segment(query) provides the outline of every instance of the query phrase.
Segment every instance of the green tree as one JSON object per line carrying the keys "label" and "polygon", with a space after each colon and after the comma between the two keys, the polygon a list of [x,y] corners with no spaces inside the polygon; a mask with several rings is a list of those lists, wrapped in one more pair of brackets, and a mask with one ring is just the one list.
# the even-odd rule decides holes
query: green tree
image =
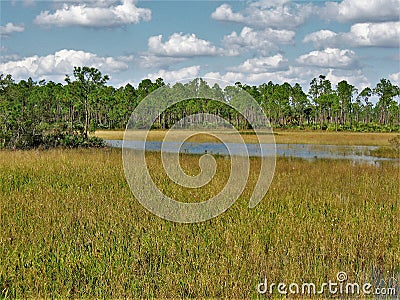
{"label": "green tree", "polygon": [[322,124],[331,118],[332,107],[334,100],[332,86],[330,80],[326,79],[327,76],[321,75],[317,78],[313,78],[310,84],[309,95],[315,106],[315,118],[314,122],[317,123],[319,118],[320,127],[322,128]]}
{"label": "green tree", "polygon": [[97,89],[105,85],[109,78],[107,75],[102,76],[101,72],[96,68],[84,66],[85,67],[74,67],[73,75],[76,81],[71,82],[70,78],[67,74],[65,80],[69,85],[75,83],[72,88],[72,92],[83,105],[85,118],[84,121],[84,131],[83,133],[86,138],[88,137],[88,133],[90,121],[90,114],[91,106],[95,103],[97,99],[92,97],[96,90]]}
{"label": "green tree", "polygon": [[292,108],[293,112],[293,115],[298,125],[302,126],[305,118],[305,112],[307,108],[308,106],[309,108],[309,102],[307,98],[307,96],[304,92],[300,84],[296,83],[291,89],[290,98],[290,104]]}
{"label": "green tree", "polygon": [[398,86],[394,85],[387,79],[381,79],[380,81],[373,90],[373,93],[379,97],[379,101],[377,105],[379,112],[379,122],[382,124],[388,124],[388,115],[389,107],[393,105],[394,97],[399,96],[400,90]]}
{"label": "green tree", "polygon": [[365,123],[369,123],[371,119],[371,115],[373,106],[372,102],[369,101],[369,98],[372,96],[373,92],[370,87],[366,87],[361,91],[357,97],[359,99],[364,101],[365,105],[363,105],[364,109],[364,121]]}
{"label": "green tree", "polygon": [[350,84],[345,80],[338,82],[337,89],[337,94],[339,98],[340,102],[340,120],[341,124],[345,124],[348,120],[348,117],[352,115],[352,102],[353,96],[356,92],[357,94],[357,89],[352,85]]}

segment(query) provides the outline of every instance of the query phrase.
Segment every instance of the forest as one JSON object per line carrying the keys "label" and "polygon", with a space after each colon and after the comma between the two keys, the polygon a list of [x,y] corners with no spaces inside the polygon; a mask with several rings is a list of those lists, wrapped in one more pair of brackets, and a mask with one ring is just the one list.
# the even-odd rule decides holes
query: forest
{"label": "forest", "polygon": [[[88,133],[101,129],[124,129],[133,110],[145,97],[158,88],[166,85],[161,77],[156,80],[144,79],[135,87],[130,84],[117,88],[106,84],[110,76],[102,74],[97,68],[85,67],[74,67],[72,76],[66,75],[64,84],[43,80],[36,82],[30,78],[16,82],[11,75],[0,74],[0,148],[32,148],[42,145],[46,147],[59,146],[73,147],[78,145],[95,146],[103,146],[103,140],[93,137],[89,138]],[[340,81],[335,87],[324,75],[319,75],[310,82],[308,94],[299,83],[292,85],[286,83],[280,84],[270,81],[257,86],[252,86],[238,82],[233,86],[220,87],[217,83],[210,87],[206,81],[199,79],[184,84],[198,84],[200,89],[207,89],[218,97],[226,100],[226,104],[208,99],[189,99],[174,106],[162,113],[153,127],[157,129],[167,129],[181,118],[197,113],[205,113],[216,114],[226,119],[239,129],[250,129],[244,118],[229,105],[230,94],[237,89],[244,89],[261,105],[271,124],[275,128],[340,131],[387,132],[400,131],[400,87],[383,78],[373,87],[368,87],[359,91],[345,80]],[[371,100],[372,96],[377,99],[376,104]]]}

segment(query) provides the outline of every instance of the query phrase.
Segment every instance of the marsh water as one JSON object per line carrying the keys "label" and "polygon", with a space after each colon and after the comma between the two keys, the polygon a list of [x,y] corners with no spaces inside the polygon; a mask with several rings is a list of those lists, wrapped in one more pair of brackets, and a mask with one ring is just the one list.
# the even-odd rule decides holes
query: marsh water
{"label": "marsh water", "polygon": [[[163,143],[158,141],[149,141],[145,143],[137,141],[107,140],[107,144],[112,147],[122,148],[124,142],[124,147],[137,150],[156,151],[161,151],[161,149],[166,152],[176,153],[199,154],[229,155],[228,147],[232,155],[247,155],[256,157],[273,155],[274,151],[274,144],[245,144],[247,153],[243,151],[244,148],[242,144],[226,143],[227,144],[204,142],[205,143],[191,142],[185,142],[182,144],[178,142],[167,142]],[[379,164],[383,161],[395,161],[395,159],[374,157],[369,154],[371,150],[379,148],[375,146],[359,146],[337,145],[296,144],[275,144],[275,150],[277,156],[285,157],[300,158],[308,160],[325,159],[336,159],[349,160],[355,163],[360,162],[366,162],[372,164]]]}

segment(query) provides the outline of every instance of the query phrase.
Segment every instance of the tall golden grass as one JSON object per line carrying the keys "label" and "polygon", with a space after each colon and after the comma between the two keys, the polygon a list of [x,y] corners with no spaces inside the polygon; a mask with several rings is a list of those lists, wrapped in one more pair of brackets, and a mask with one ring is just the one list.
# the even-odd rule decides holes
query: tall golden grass
{"label": "tall golden grass", "polygon": [[[276,143],[283,144],[313,144],[336,145],[357,145],[380,146],[390,146],[389,140],[395,137],[399,133],[381,133],[341,132],[309,131],[274,130],[274,135]],[[98,130],[94,135],[105,139],[114,140],[122,140],[124,135],[124,131],[116,131]],[[162,141],[167,131],[159,130],[154,130],[149,133],[148,140],[151,141]],[[212,142],[215,140],[206,135],[199,135],[192,138],[191,141],[196,142]],[[243,138],[246,143],[258,143],[257,137],[253,134],[247,134],[244,131]],[[175,135],[178,141],[183,134],[178,130],[176,130]],[[134,132],[130,132],[130,136],[134,137],[135,136]],[[229,140],[229,133],[225,135]]]}
{"label": "tall golden grass", "polygon": [[[106,298],[139,297],[175,298],[182,297],[216,297],[241,298],[258,297],[256,285],[267,277],[269,282],[311,282],[320,283],[335,279],[337,271],[345,271],[351,281],[376,283],[378,277],[385,279],[400,274],[400,246],[399,167],[388,162],[379,167],[362,164],[354,165],[349,161],[321,160],[315,162],[278,158],[275,177],[265,198],[255,209],[248,209],[247,202],[257,179],[256,172],[252,171],[246,191],[229,210],[216,218],[197,224],[177,224],[160,219],[146,210],[134,199],[124,178],[120,150],[113,149],[96,150],[0,151],[0,291],[2,297],[33,298],[43,297]],[[218,164],[222,169],[206,191],[186,190],[168,184],[159,166],[157,153],[148,153],[148,160],[152,175],[159,186],[180,201],[202,197],[222,188],[229,160],[217,158]],[[198,170],[198,156],[182,156],[182,164],[189,170]],[[251,162],[252,170],[256,170],[260,160],[253,158]]]}

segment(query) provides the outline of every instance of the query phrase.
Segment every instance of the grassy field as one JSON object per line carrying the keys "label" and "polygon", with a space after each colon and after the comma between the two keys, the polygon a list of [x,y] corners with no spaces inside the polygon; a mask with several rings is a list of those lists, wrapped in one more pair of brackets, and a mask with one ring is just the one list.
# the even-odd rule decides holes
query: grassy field
{"label": "grassy field", "polygon": [[[381,146],[390,146],[389,140],[400,133],[370,133],[348,132],[335,132],[313,131],[293,131],[275,130],[274,133],[275,142],[279,144],[314,144],[337,145],[358,145]],[[124,131],[96,131],[95,135],[103,138],[113,140],[123,140]],[[164,137],[167,131],[155,130],[150,132],[148,140],[153,141],[161,141]],[[257,143],[256,135],[244,134],[243,137],[246,143]],[[191,140],[197,142],[212,141],[204,135]],[[178,130],[175,134],[178,140],[181,135]],[[134,133],[130,135],[134,137]],[[228,140],[229,138],[229,134],[227,134]]]}
{"label": "grassy field", "polygon": [[[94,150],[0,151],[0,297],[24,298],[29,297],[117,298],[128,297],[215,297],[242,298],[257,297],[257,284],[267,277],[269,282],[313,282],[317,284],[335,279],[337,271],[345,271],[352,282],[370,282],[375,285],[380,279],[400,276],[400,240],[399,167],[388,163],[379,167],[332,160],[311,162],[278,158],[275,177],[265,198],[255,209],[248,209],[247,202],[256,181],[256,171],[260,161],[255,158],[251,160],[252,172],[246,189],[241,197],[228,211],[216,218],[199,224],[178,224],[165,221],[149,213],[133,198],[124,177],[120,150],[114,149]],[[148,154],[154,180],[163,190],[181,201],[206,196],[204,191],[178,189],[166,179],[160,167],[158,154]],[[217,158],[219,172],[205,189],[209,192],[222,188],[226,175],[223,170],[229,169],[229,160]],[[183,163],[187,169],[195,171],[198,167],[198,156],[184,156]]]}

